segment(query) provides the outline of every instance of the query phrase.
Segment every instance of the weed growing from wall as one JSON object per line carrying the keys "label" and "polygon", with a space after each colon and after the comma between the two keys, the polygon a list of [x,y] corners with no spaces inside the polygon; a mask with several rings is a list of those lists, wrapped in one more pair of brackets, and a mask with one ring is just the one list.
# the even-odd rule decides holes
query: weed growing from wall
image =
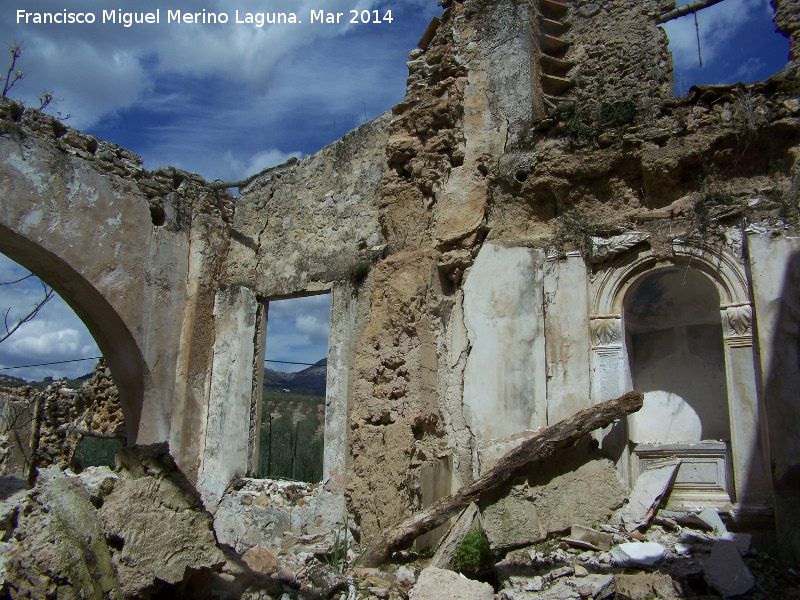
{"label": "weed growing from wall", "polygon": [[557,124],[560,134],[576,141],[590,141],[602,133],[610,129],[620,129],[631,125],[635,122],[639,112],[637,102],[632,98],[618,100],[603,100],[595,110],[591,110],[581,107],[574,103],[562,104],[556,107],[553,117]]}
{"label": "weed growing from wall", "polygon": [[581,110],[576,104],[562,104],[557,107],[554,114],[554,118],[561,134],[575,141],[584,141],[592,139],[595,134],[595,124],[592,120],[590,115]]}
{"label": "weed growing from wall", "polygon": [[359,286],[367,277],[371,269],[371,266],[369,262],[362,261],[357,264],[353,266],[350,272],[350,279],[354,286]]}

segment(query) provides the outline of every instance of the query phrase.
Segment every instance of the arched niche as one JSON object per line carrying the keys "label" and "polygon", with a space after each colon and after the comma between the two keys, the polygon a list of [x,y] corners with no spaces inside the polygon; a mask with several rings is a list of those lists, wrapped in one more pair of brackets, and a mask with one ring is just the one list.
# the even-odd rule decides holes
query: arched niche
{"label": "arched niche", "polygon": [[[632,486],[648,461],[672,455],[697,466],[699,485],[684,497],[708,504],[723,504],[733,500],[738,506],[757,507],[771,504],[771,489],[764,431],[763,406],[758,397],[758,379],[753,344],[753,315],[748,282],[743,264],[729,252],[698,243],[674,242],[672,255],[667,258],[648,252],[621,257],[606,267],[594,283],[590,322],[591,338],[592,400],[596,403],[615,398],[639,384],[653,389],[639,391],[650,392],[651,410],[606,432],[602,444]],[[713,372],[710,384],[693,385],[689,380],[706,372]],[[697,336],[694,354],[701,353],[703,361],[693,360],[688,335]],[[647,423],[659,418],[666,421],[648,430]],[[713,416],[714,409],[725,411],[727,418]],[[713,398],[700,398],[704,389]],[[685,429],[673,437],[674,427]]]}
{"label": "arched niche", "polygon": [[140,350],[127,326],[109,303],[84,277],[58,256],[0,224],[0,251],[13,260],[36,275],[56,291],[87,327],[99,347],[116,383],[124,416],[128,444],[134,444],[137,438],[145,389],[147,368]]}
{"label": "arched niche", "polygon": [[641,276],[625,295],[623,306],[623,321],[628,364],[631,372],[633,388],[645,395],[644,407],[628,419],[628,437],[633,444],[664,444],[694,442],[706,440],[730,441],[730,427],[724,357],[723,334],[719,313],[719,294],[711,281],[698,270],[666,267]]}

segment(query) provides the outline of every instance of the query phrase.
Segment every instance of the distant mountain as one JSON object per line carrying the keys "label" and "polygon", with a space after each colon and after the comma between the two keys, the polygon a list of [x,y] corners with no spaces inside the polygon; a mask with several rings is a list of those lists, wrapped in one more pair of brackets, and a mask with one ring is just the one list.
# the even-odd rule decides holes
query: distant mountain
{"label": "distant mountain", "polygon": [[[0,374],[0,387],[15,388],[28,385],[36,389],[41,390],[55,382],[52,378],[46,378],[41,381],[29,381],[18,377]],[[91,372],[73,379],[62,380],[62,387],[74,389],[79,389],[83,382],[91,378],[92,374]]]}
{"label": "distant mountain", "polygon": [[314,365],[295,373],[287,373],[267,368],[264,369],[264,388],[282,389],[287,389],[295,393],[321,396],[325,396],[326,386],[327,358],[317,361]]}
{"label": "distant mountain", "polygon": [[21,378],[7,375],[0,375],[0,387],[4,387],[13,388],[19,387],[27,385],[27,381]]}

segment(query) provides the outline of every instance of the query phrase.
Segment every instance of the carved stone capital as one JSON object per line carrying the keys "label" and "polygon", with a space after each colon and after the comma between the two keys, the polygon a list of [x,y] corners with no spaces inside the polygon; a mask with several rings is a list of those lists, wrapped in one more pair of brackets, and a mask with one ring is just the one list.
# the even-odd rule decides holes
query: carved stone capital
{"label": "carved stone capital", "polygon": [[622,340],[621,317],[612,314],[612,316],[596,317],[591,320],[591,328],[593,343],[597,346],[607,346],[615,344],[620,344]]}
{"label": "carved stone capital", "polygon": [[743,305],[730,306],[725,308],[725,313],[726,337],[734,337],[753,336],[752,323],[753,319],[752,314],[752,308],[750,304],[741,304]]}

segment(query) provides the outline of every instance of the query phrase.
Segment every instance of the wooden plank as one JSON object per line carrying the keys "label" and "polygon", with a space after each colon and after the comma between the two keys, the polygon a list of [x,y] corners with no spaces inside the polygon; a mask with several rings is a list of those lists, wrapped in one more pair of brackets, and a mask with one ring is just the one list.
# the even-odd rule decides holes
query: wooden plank
{"label": "wooden plank", "polygon": [[442,569],[446,569],[451,561],[459,545],[471,528],[478,511],[476,503],[472,503],[464,510],[459,518],[451,528],[447,535],[439,545],[433,558],[428,566]]}
{"label": "wooden plank", "polygon": [[368,567],[378,567],[396,550],[409,547],[417,537],[439,526],[470,504],[490,492],[509,482],[531,464],[549,458],[556,450],[572,445],[586,435],[640,409],[643,405],[643,395],[636,392],[629,392],[615,400],[611,400],[586,409],[543,430],[535,436],[524,442],[503,456],[492,469],[455,493],[441,499],[431,506],[414,514],[402,522],[385,530],[362,558],[361,564]]}

